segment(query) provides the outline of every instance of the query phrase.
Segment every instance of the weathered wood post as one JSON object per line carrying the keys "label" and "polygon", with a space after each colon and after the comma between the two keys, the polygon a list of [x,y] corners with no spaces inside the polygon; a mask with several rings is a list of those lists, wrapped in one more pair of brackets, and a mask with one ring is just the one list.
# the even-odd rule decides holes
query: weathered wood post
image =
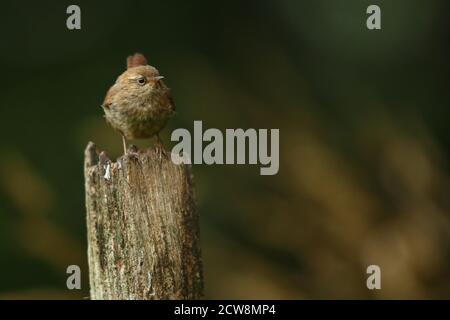
{"label": "weathered wood post", "polygon": [[191,170],[189,166],[173,164],[170,159],[162,158],[153,150],[142,152],[131,150],[115,162],[110,161],[103,152],[99,154],[94,144],[90,141],[85,152],[85,182],[87,215],[88,255],[91,299],[196,299],[201,297],[203,285],[199,240],[199,231],[198,216],[195,209]]}

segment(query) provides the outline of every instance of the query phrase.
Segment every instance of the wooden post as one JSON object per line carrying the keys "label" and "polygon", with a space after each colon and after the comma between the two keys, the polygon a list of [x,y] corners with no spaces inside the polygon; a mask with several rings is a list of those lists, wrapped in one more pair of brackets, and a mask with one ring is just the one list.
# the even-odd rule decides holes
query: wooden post
{"label": "wooden post", "polygon": [[110,161],[104,152],[99,154],[94,144],[90,141],[85,152],[85,181],[87,216],[88,255],[91,299],[199,299],[202,295],[203,285],[199,238],[198,216],[195,210],[191,170],[189,166],[173,164],[170,159],[162,158],[154,151],[139,152],[135,149],[130,151],[115,162]]}

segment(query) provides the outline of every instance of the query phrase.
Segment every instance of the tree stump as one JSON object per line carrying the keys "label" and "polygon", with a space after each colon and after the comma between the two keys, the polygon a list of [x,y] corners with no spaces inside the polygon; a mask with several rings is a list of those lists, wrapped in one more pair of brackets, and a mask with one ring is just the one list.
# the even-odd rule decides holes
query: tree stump
{"label": "tree stump", "polygon": [[192,175],[190,166],[173,164],[169,158],[161,157],[155,150],[141,151],[132,148],[115,162],[110,161],[104,152],[99,154],[94,144],[90,141],[85,152],[85,182],[87,217],[89,275],[91,299],[199,299],[202,295],[203,285],[201,259],[199,241],[199,227],[198,216],[195,210]]}

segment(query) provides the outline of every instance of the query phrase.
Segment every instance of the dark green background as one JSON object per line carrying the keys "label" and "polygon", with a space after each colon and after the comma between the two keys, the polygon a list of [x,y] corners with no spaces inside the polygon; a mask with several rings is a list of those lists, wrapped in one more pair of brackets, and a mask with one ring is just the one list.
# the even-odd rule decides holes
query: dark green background
{"label": "dark green background", "polygon": [[[0,298],[80,298],[88,296],[82,151],[90,139],[114,158],[121,154],[121,138],[103,122],[100,105],[109,86],[124,69],[126,56],[137,51],[144,53],[151,64],[158,68],[173,91],[178,113],[162,134],[167,148],[171,148],[170,131],[181,126],[192,130],[193,120],[202,120],[205,128],[280,128],[280,170],[277,176],[260,176],[258,166],[195,166],[207,298],[450,298],[449,69],[449,38],[448,1],[399,0],[395,1],[326,0],[290,1],[177,1],[2,1],[0,11]],[[72,263],[82,267],[83,290],[67,291],[65,268]],[[66,6],[77,3],[82,9],[82,30],[69,32],[66,27]],[[370,264],[380,265],[382,272],[382,291],[367,291],[365,269]],[[367,5],[379,4],[382,11],[382,31],[370,31],[365,27]],[[150,146],[152,141],[142,141],[140,146]]]}

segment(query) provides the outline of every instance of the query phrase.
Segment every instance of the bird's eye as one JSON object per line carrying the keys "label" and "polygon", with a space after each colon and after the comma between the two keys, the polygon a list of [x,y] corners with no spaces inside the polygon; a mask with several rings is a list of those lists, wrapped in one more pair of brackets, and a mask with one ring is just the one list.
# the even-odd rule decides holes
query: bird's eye
{"label": "bird's eye", "polygon": [[146,79],[145,77],[141,77],[137,79],[138,84],[140,85],[144,85],[146,83]]}

